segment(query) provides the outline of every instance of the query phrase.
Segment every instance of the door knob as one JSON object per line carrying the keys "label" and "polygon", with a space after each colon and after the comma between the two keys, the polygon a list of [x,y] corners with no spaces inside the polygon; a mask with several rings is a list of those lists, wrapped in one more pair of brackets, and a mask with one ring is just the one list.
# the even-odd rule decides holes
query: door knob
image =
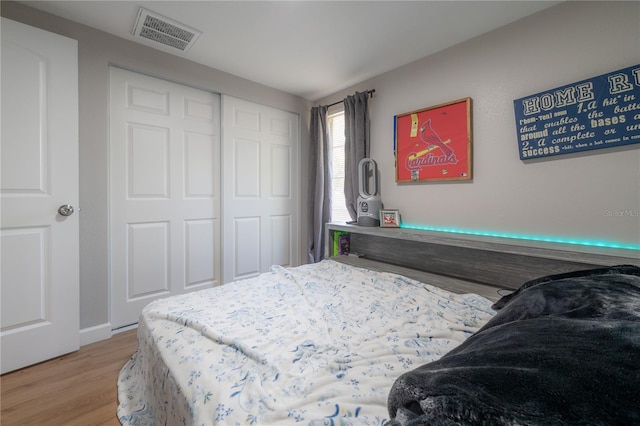
{"label": "door knob", "polygon": [[58,210],[58,213],[63,216],[69,216],[73,214],[74,213],[74,209],[73,206],[69,205],[61,205]]}

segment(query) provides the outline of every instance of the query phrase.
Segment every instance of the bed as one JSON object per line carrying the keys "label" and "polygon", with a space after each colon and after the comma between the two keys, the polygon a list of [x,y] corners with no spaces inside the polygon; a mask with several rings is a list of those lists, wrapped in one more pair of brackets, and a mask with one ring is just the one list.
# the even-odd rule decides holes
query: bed
{"label": "bed", "polygon": [[[143,310],[138,327],[138,350],[121,371],[118,383],[118,418],[123,425],[339,424],[343,425],[556,424],[640,424],[640,372],[640,268],[634,265],[602,267],[616,261],[638,259],[587,254],[581,256],[537,248],[515,253],[512,247],[422,238],[377,228],[350,241],[361,257],[333,257],[316,264],[291,268],[273,267],[271,272],[222,286],[153,302]],[[421,256],[433,249],[445,255],[415,262],[416,252]],[[552,274],[541,276],[540,267]]]}
{"label": "bed", "polygon": [[438,359],[480,328],[493,314],[490,300],[472,294],[457,295],[399,275],[368,270],[328,260],[316,264],[287,269],[276,267],[269,273],[216,288],[153,302],[144,309],[139,322],[137,352],[120,373],[118,418],[124,425],[153,424],[181,425],[232,424],[383,424],[390,419],[386,409],[388,392],[398,375],[426,362]]}

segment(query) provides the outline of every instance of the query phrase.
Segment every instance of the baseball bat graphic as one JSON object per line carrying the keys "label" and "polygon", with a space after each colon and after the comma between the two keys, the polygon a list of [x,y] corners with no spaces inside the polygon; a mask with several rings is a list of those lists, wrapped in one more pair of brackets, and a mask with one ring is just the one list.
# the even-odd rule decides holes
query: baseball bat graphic
{"label": "baseball bat graphic", "polygon": [[[440,147],[436,146],[438,145],[432,145],[426,149],[423,150],[413,154],[409,155],[408,159],[411,161],[415,159],[425,155],[430,152]],[[447,139],[447,140],[441,143],[445,144],[449,144],[451,141],[451,139]]]}

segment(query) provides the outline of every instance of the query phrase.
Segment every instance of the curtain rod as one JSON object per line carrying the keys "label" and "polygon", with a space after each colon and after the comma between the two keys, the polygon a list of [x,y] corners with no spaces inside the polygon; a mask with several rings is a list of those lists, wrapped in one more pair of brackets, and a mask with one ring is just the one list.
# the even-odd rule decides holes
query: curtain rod
{"label": "curtain rod", "polygon": [[[343,100],[341,101],[335,102],[331,104],[325,106],[328,107],[326,108],[337,105],[343,102]],[[367,91],[370,97],[373,97],[373,93],[375,93],[375,89],[372,89]]]}

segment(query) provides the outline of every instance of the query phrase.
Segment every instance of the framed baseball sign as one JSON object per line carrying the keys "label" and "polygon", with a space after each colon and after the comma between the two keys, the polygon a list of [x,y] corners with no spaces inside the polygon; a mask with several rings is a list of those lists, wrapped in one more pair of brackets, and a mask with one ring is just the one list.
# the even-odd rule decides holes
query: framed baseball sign
{"label": "framed baseball sign", "polygon": [[409,182],[463,180],[472,180],[472,147],[471,98],[465,98],[443,104],[397,115],[394,122],[395,142],[394,146],[396,167],[396,182]]}

